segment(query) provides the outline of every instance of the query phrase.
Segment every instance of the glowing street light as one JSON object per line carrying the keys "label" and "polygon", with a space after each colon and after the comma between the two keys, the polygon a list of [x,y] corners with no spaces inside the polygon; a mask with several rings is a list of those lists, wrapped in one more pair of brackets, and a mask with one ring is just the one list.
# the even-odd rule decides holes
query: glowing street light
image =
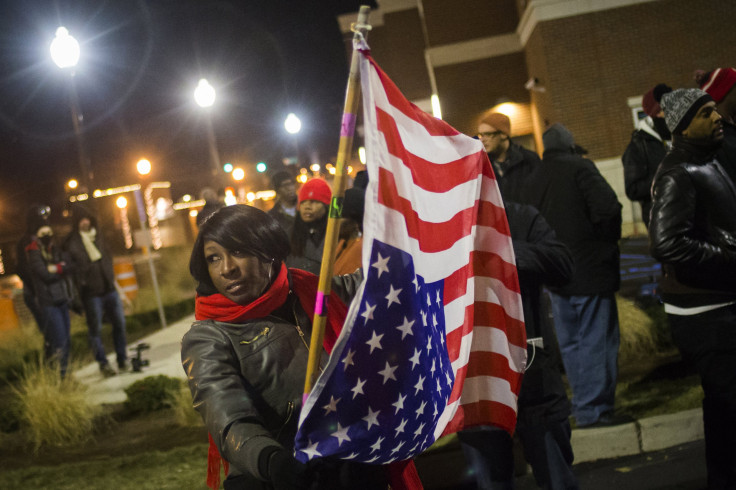
{"label": "glowing street light", "polygon": [[237,181],[240,181],[244,179],[245,175],[244,169],[240,168],[241,167],[237,167],[233,169],[232,174],[233,179]]}
{"label": "glowing street light", "polygon": [[210,107],[214,104],[216,97],[216,92],[213,86],[206,79],[202,78],[199,81],[197,86],[194,91],[194,95],[195,101],[199,106],[205,108]]}
{"label": "glowing street light", "polygon": [[55,37],[50,44],[50,51],[52,59],[59,68],[72,68],[76,66],[80,58],[80,47],[78,42],[69,32],[65,27],[62,26],[56,29]]}
{"label": "glowing street light", "polygon": [[150,161],[144,158],[142,159],[141,159],[136,163],[136,167],[139,174],[143,176],[148,175],[151,171],[152,167]]}
{"label": "glowing street light", "polygon": [[70,189],[76,189],[78,186],[79,185],[77,180],[75,179],[70,179],[67,183],[67,187]]}
{"label": "glowing street light", "polygon": [[286,118],[284,122],[284,126],[287,132],[291,134],[297,134],[301,129],[301,122],[299,118],[293,113],[289,113]]}

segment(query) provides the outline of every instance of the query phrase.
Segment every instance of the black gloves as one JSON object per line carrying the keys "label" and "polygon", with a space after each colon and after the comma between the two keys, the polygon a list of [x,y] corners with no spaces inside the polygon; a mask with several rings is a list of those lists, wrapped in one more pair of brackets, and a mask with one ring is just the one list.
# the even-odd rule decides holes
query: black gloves
{"label": "black gloves", "polygon": [[311,478],[307,471],[307,466],[299,462],[287,451],[283,449],[277,449],[268,455],[268,477],[275,490],[296,490],[309,488]]}

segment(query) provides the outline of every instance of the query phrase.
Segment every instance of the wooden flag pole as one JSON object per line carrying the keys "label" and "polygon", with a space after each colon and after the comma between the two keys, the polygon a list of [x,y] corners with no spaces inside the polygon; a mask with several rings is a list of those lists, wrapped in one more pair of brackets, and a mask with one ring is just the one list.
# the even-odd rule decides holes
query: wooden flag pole
{"label": "wooden flag pole", "polygon": [[[330,206],[319,278],[318,290],[314,315],[304,392],[304,399],[310,393],[319,374],[319,365],[321,356],[333,270],[334,255],[336,249],[346,181],[344,171],[347,161],[351,155],[358,104],[360,97],[359,68],[360,54],[355,48],[352,55],[343,114],[333,189],[333,195]],[[369,28],[367,24],[370,6],[360,6],[357,23],[353,25],[354,41],[362,39]]]}

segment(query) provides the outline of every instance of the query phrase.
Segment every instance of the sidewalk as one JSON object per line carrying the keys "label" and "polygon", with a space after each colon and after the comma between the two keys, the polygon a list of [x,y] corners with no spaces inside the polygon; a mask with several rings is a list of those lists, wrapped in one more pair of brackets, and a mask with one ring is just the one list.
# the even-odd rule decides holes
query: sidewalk
{"label": "sidewalk", "polygon": [[[704,438],[701,409],[696,409],[678,413],[651,417],[615,427],[576,429],[572,431],[572,442],[576,463],[619,457],[654,451]],[[150,349],[143,351],[143,358],[149,360],[150,364],[137,373],[128,372],[109,378],[103,378],[95,362],[73,373],[76,378],[87,385],[89,394],[98,404],[123,402],[127,399],[123,390],[135,381],[150,376],[162,374],[168,376],[186,379],[180,360],[180,345],[182,336],[187,332],[195,318],[191,315],[141,340],[150,345]],[[427,481],[451,482],[454,476],[462,481],[467,475],[460,447],[447,448],[422,454],[423,464],[419,465],[430,473],[437,473],[437,479],[427,478]],[[110,357],[111,365],[115,365],[114,353]],[[461,464],[447,464],[456,460]]]}
{"label": "sidewalk", "polygon": [[[73,376],[88,386],[87,394],[98,404],[108,404],[124,402],[127,398],[124,389],[133,383],[148,376],[163,375],[187,379],[181,364],[180,350],[182,338],[194,321],[194,315],[190,315],[146,337],[140,341],[150,345],[149,349],[142,351],[142,359],[149,360],[149,365],[142,368],[141,372],[128,371],[109,378],[103,377],[96,362],[90,364],[78,370],[74,371]],[[110,366],[116,366],[115,353],[108,355]],[[128,345],[129,356],[134,355],[130,352],[138,343]]]}

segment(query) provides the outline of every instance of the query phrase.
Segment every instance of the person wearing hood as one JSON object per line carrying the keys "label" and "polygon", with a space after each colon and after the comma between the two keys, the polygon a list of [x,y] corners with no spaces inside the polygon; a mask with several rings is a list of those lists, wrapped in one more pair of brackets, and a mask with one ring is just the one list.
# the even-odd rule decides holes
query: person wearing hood
{"label": "person wearing hood", "polygon": [[550,288],[552,308],[563,362],[572,391],[572,412],[578,427],[610,426],[626,422],[626,418],[614,414],[614,398],[618,371],[619,327],[615,293],[620,287],[618,240],[621,236],[621,206],[614,191],[602,176],[593,162],[576,154],[574,137],[562,124],[556,123],[543,133],[544,152],[541,166],[529,188],[535,206],[556,233],[558,239],[570,249],[574,263],[574,271],[570,282],[563,286]]}
{"label": "person wearing hood", "polygon": [[658,166],[671,146],[671,135],[666,125],[660,105],[654,99],[653,88],[643,96],[642,107],[647,116],[638,122],[636,130],[632,133],[631,140],[622,157],[626,195],[630,200],[638,202],[641,207],[641,218],[648,229],[651,204],[650,189],[653,178]]}
{"label": "person wearing hood", "polygon": [[26,232],[16,244],[16,271],[23,284],[23,296],[24,302],[31,313],[42,335],[44,334],[43,328],[44,324],[43,310],[39,304],[34,287],[31,269],[26,249],[36,238],[35,233],[42,225],[48,224],[51,211],[50,207],[42,204],[33,204],[27,213],[26,218]]}
{"label": "person wearing hood", "polygon": [[511,125],[509,117],[502,113],[492,112],[483,116],[478,123],[478,136],[491,162],[498,185],[504,200],[525,204],[529,204],[529,198],[526,187],[540,163],[540,158],[536,153],[515,143],[510,139]]}
{"label": "person wearing hood", "polygon": [[25,249],[31,281],[38,305],[41,309],[46,361],[59,369],[61,377],[65,377],[68,365],[70,349],[70,307],[73,296],[71,280],[73,271],[73,267],[66,253],[57,245],[53,230],[46,221],[37,221],[37,227],[31,231],[32,239]]}
{"label": "person wearing hood", "polygon": [[113,376],[118,373],[109,364],[101,337],[103,317],[107,317],[112,324],[112,334],[118,368],[121,372],[128,369],[127,356],[126,325],[122,300],[114,274],[112,256],[107,248],[102,235],[98,232],[96,220],[91,214],[79,206],[74,212],[74,229],[66,239],[65,248],[69,254],[76,271],[76,282],[84,308],[88,330],[88,341],[101,372],[106,377]]}
{"label": "person wearing hood", "polygon": [[659,167],[652,186],[652,209],[650,227],[650,254],[663,264],[663,277],[659,286],[673,341],[680,351],[684,360],[697,368],[704,394],[703,413],[708,489],[736,489],[736,188],[718,161],[717,154],[724,136],[722,118],[712,97],[698,88],[672,90],[666,87],[667,91],[658,94],[667,124],[673,135],[673,147]]}

